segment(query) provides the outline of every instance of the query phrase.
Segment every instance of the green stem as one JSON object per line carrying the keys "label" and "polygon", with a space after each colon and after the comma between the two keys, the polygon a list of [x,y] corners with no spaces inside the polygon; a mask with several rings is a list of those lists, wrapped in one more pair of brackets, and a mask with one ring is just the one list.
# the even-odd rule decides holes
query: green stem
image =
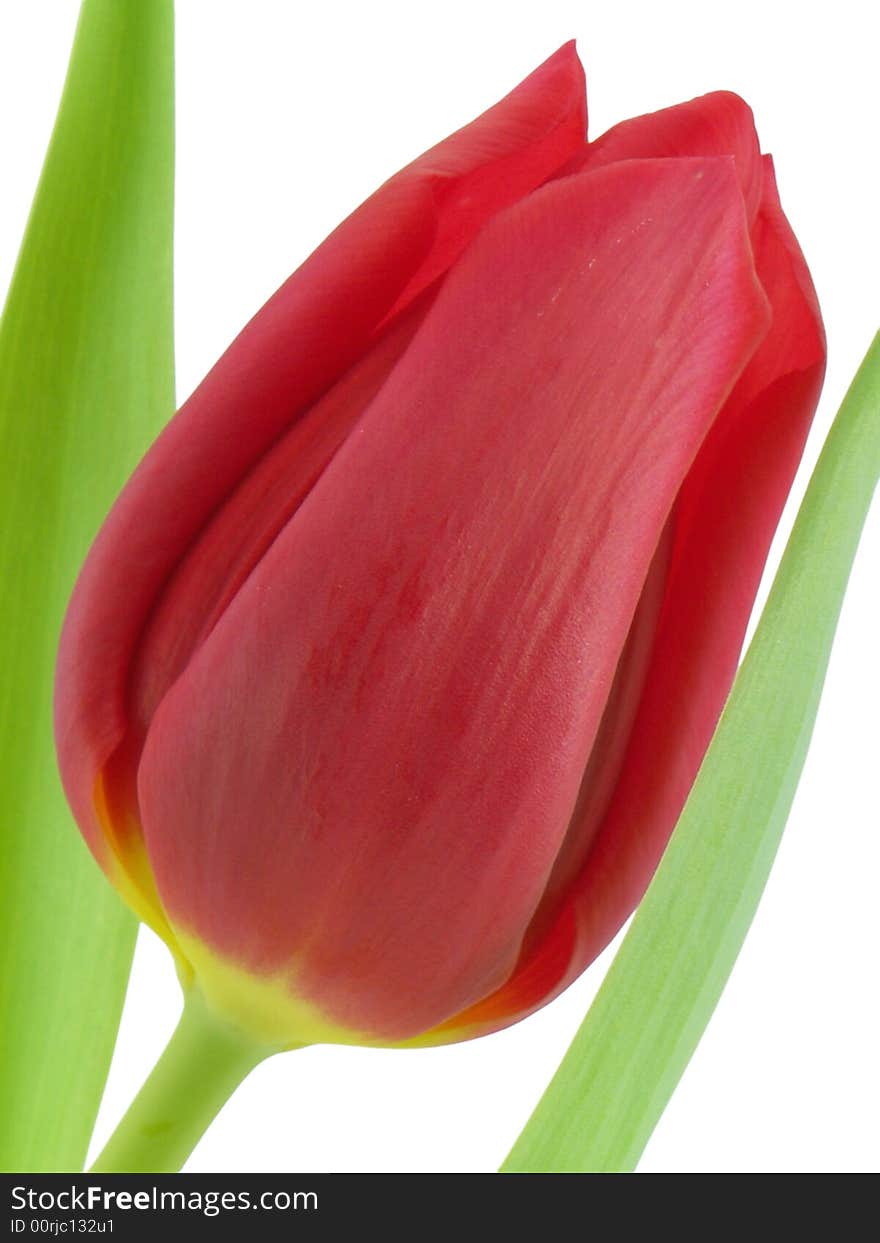
{"label": "green stem", "polygon": [[178,1172],[215,1116],[252,1069],[278,1049],[258,1045],[210,1011],[194,987],[187,992],[182,1016],[163,1054],[92,1168],[92,1172]]}

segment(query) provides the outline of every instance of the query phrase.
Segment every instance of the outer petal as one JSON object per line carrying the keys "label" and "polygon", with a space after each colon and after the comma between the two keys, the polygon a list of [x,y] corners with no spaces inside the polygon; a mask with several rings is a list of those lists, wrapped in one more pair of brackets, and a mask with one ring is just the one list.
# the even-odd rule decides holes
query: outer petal
{"label": "outer petal", "polygon": [[[199,937],[213,953],[315,1004],[334,1023],[377,1039],[400,1040],[430,1027],[499,986],[509,974],[565,832],[624,642],[669,510],[705,435],[767,326],[767,307],[755,276],[733,164],[728,160],[636,161],[553,183],[492,221],[452,272],[409,349],[359,425],[226,611],[153,718],[142,759],[139,788],[146,840],[164,904],[190,946]],[[212,965],[195,950],[195,968],[210,994]]]}
{"label": "outer petal", "polygon": [[129,728],[136,738],[138,755],[146,730],[159,702],[277,536],[293,515],[381,387],[409,343],[425,312],[425,296],[396,320],[368,352],[273,444],[206,524],[168,580],[142,632],[129,675]]}
{"label": "outer petal", "polygon": [[[127,731],[127,676],[143,627],[168,577],[208,519],[278,436],[368,348],[381,324],[413,302],[420,290],[440,276],[492,214],[543,182],[583,144],[585,132],[583,73],[572,43],[557,52],[497,106],[398,173],[349,218],[285,284],[248,325],[157,441],[120,497],[95,544],[77,585],[62,635],[56,698],[56,730],[63,781],[79,825],[96,854],[107,864],[103,827],[95,810],[96,780]],[[302,487],[315,465],[309,460],[292,488]]]}
{"label": "outer petal", "polygon": [[511,980],[493,997],[453,1021],[444,1036],[453,1039],[506,1025],[548,1000],[581,972],[618,930],[644,893],[682,808],[729,691],[766,556],[798,464],[819,395],[825,366],[824,333],[812,283],[797,242],[780,207],[769,157],[764,157],[762,200],[753,233],[757,270],[773,308],[773,325],[707,439],[683,487],[676,512],[669,579],[649,673],[613,800],[601,826],[574,821],[569,836],[582,835],[580,866],[550,892],[539,911],[528,948]]}

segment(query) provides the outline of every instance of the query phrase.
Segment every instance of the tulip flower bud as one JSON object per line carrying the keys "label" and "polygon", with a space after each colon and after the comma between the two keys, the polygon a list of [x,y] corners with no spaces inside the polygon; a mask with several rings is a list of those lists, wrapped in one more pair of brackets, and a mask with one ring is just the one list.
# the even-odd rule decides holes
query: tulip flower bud
{"label": "tulip flower bud", "polygon": [[147,454],[98,534],[73,595],[61,640],[56,699],[57,743],[65,788],[84,836],[114,885],[165,939],[210,1006],[267,1043],[435,1044],[477,1036],[516,1021],[557,995],[611,939],[642,896],[689,791],[731,683],[768,547],[799,460],[824,373],[825,344],[815,294],[744,102],[724,92],[626,122],[587,144],[583,74],[572,44],[564,46],[498,105],[399,172],[342,224],[251,321]]}

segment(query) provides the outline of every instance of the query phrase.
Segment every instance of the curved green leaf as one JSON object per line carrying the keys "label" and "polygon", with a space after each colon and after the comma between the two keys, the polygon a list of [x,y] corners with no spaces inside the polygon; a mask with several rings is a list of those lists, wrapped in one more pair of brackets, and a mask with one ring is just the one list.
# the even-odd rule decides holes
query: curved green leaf
{"label": "curved green leaf", "polygon": [[0,629],[0,1169],[17,1170],[81,1169],[110,1060],[131,961],[136,925],[89,857],[70,818],[57,778],[50,718],[54,656],[63,611],[80,563],[110,502],[174,403],[172,313],[173,104],[173,0],[84,0],[60,109],[0,328],[0,577],[5,593]]}
{"label": "curved green leaf", "polygon": [[809,744],[846,583],[880,470],[880,337],[878,333],[846,397],[821,454],[759,624],[694,787],[661,864],[587,1016],[557,1072],[502,1168],[506,1171],[630,1171],[635,1166],[713,1012],[753,918],[779,844]]}

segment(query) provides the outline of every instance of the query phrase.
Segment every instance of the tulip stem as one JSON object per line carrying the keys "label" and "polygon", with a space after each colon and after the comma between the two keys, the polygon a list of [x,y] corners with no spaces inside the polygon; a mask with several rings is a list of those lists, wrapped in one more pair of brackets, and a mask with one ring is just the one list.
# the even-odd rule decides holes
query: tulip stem
{"label": "tulip stem", "polygon": [[279,1050],[259,1045],[212,1013],[195,988],[188,989],[181,1018],[167,1046],[140,1091],[93,1166],[90,1172],[169,1173],[180,1169],[215,1116],[255,1066]]}

